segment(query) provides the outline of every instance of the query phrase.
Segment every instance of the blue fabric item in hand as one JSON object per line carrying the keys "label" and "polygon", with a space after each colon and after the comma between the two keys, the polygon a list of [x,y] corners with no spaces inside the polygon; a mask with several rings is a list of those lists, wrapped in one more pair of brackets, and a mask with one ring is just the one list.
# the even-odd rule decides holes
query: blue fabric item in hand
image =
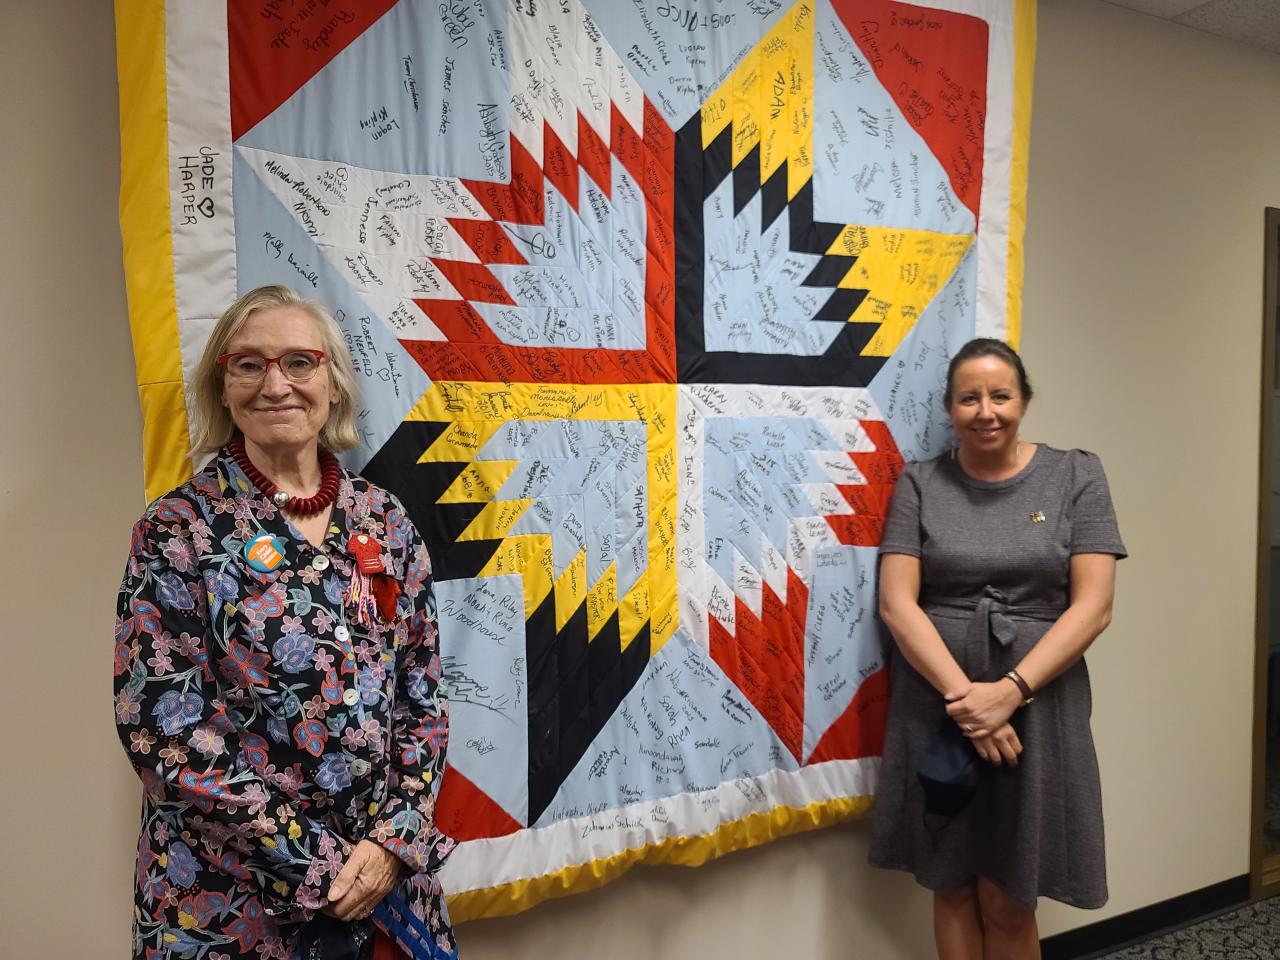
{"label": "blue fabric item in hand", "polygon": [[373,910],[373,919],[415,960],[456,960],[457,954],[440,948],[432,931],[414,915],[404,901],[392,894],[388,894]]}
{"label": "blue fabric item in hand", "polygon": [[978,783],[979,770],[976,751],[951,719],[946,719],[929,741],[917,768],[917,776],[924,792],[925,813],[949,817],[956,815],[968,804]]}

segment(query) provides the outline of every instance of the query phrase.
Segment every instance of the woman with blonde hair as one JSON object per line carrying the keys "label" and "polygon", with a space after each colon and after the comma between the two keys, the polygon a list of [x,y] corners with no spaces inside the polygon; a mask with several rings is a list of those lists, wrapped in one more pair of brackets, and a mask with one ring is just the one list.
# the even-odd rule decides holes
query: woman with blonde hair
{"label": "woman with blonde hair", "polygon": [[120,737],[144,787],[136,877],[134,957],[247,958],[449,956],[455,948],[436,874],[454,844],[437,830],[432,814],[443,768],[447,725],[427,550],[404,510],[392,495],[342,468],[334,453],[356,445],[357,379],[340,330],[327,308],[279,285],[244,293],[218,320],[196,372],[193,401],[195,452],[214,456],[194,478],[153,503],[135,527],[118,606],[115,655],[115,710]]}

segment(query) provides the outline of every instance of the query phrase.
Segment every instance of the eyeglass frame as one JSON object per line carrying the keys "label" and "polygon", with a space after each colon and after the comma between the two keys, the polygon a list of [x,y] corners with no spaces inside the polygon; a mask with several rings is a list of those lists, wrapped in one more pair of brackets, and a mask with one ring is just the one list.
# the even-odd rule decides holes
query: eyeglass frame
{"label": "eyeglass frame", "polygon": [[[276,357],[266,357],[255,353],[243,351],[228,352],[217,357],[216,362],[223,369],[225,374],[245,383],[256,383],[264,380],[271,365],[275,364],[284,377],[291,383],[305,383],[313,379],[323,363],[329,360],[330,356],[324,351],[308,348],[294,348]],[[316,368],[310,376],[300,379],[290,376],[280,361],[289,356],[298,353],[308,354],[316,360]],[[229,369],[230,361],[243,356],[259,357],[265,365],[260,378],[245,378],[232,373]]]}

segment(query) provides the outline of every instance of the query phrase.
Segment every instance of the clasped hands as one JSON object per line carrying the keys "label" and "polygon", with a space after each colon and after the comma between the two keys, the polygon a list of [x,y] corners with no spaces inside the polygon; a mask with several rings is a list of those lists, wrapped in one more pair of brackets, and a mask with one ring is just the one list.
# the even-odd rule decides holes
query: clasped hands
{"label": "clasped hands", "polygon": [[381,846],[369,840],[361,840],[352,850],[347,860],[330,886],[328,904],[321,911],[344,922],[366,918],[381,900],[398,882],[406,868],[399,858]]}
{"label": "clasped hands", "polygon": [[971,741],[976,751],[983,759],[996,765],[1006,763],[1016,767],[1023,746],[1008,720],[1022,701],[1021,693],[1011,681],[1003,678],[993,683],[977,682],[945,694],[947,713]]}

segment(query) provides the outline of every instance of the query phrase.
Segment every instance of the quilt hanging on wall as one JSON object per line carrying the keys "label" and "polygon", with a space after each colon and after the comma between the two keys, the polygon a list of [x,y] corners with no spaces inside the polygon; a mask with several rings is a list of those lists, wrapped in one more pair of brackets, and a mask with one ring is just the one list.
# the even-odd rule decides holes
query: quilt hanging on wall
{"label": "quilt hanging on wall", "polygon": [[975,333],[1017,340],[1034,13],[1032,0],[505,0],[120,0],[117,9],[124,156],[121,207],[131,320],[144,418],[145,482],[153,498],[191,475],[184,387],[216,317],[241,291],[284,282],[334,309],[362,377],[361,445],[344,460],[402,498],[431,549],[453,730],[437,817],[462,842],[442,876],[456,919],[514,912],[548,897],[601,884],[638,862],[699,863],[726,852],[856,816],[868,807],[879,760],[887,683],[874,613],[875,549],[900,464],[942,449],[941,380],[949,355]]}

